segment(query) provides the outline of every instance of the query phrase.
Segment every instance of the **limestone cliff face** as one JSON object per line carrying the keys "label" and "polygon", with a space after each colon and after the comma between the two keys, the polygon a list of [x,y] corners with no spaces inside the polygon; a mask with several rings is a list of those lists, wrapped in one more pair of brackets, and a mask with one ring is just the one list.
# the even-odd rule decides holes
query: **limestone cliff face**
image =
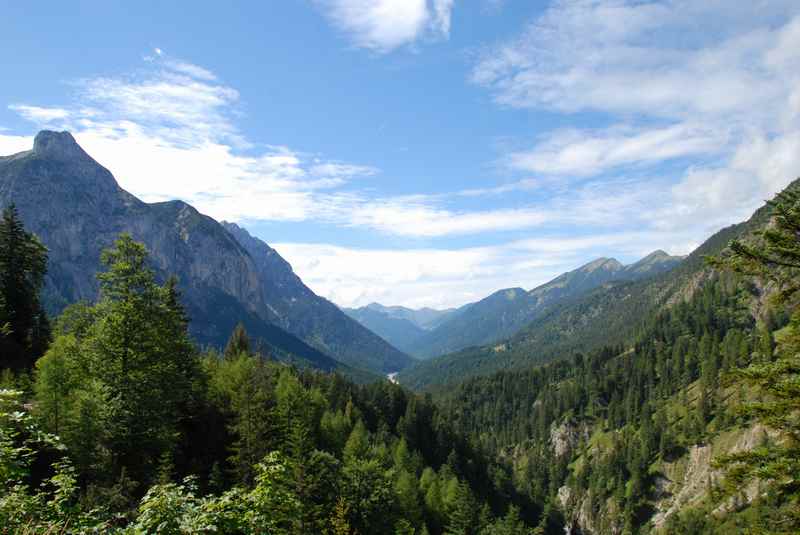
{"label": "limestone cliff face", "polygon": [[[144,243],[150,252],[153,267],[161,280],[172,274],[177,275],[192,322],[191,332],[200,344],[222,345],[237,321],[243,321],[254,335],[265,339],[268,344],[280,340],[282,345],[310,355],[308,359],[324,368],[335,368],[336,362],[320,352],[322,350],[343,362],[378,372],[396,371],[408,363],[407,357],[367,331],[340,335],[338,345],[319,343],[320,333],[298,328],[301,321],[270,305],[277,288],[284,287],[280,301],[315,302],[320,300],[291,271],[291,267],[274,252],[274,263],[266,264],[255,257],[222,225],[181,201],[147,204],[120,188],[111,173],[86,154],[69,133],[43,131],[36,136],[32,150],[0,158],[0,205],[15,204],[27,228],[37,234],[50,250],[45,300],[50,313],[58,313],[65,305],[81,300],[95,300],[98,294],[96,274],[100,268],[100,253],[123,232]],[[350,319],[336,309],[345,325]],[[336,322],[328,321],[323,324],[335,329]],[[314,307],[304,310],[313,315]]]}
{"label": "limestone cliff face", "polygon": [[253,261],[231,236],[215,222],[184,203],[177,201],[148,205],[120,188],[109,171],[97,163],[80,148],[70,134],[44,131],[36,136],[33,150],[0,159],[0,204],[15,203],[27,228],[37,234],[49,248],[50,262],[48,268],[46,295],[48,308],[55,313],[67,304],[80,300],[95,300],[99,287],[95,275],[99,268],[100,253],[124,231],[148,246],[154,267],[162,278],[173,273],[179,276],[182,288],[188,300],[195,300],[206,287],[213,287],[233,297],[253,313],[264,307]]}
{"label": "limestone cliff face", "polygon": [[357,366],[367,364],[368,369],[389,373],[396,372],[410,364],[411,359],[378,336],[347,315],[331,302],[314,294],[293,271],[290,265],[276,251],[235,224],[223,222],[224,227],[230,232],[254,260],[261,284],[262,298],[266,304],[272,321],[305,340],[312,345],[335,356],[343,362]]}

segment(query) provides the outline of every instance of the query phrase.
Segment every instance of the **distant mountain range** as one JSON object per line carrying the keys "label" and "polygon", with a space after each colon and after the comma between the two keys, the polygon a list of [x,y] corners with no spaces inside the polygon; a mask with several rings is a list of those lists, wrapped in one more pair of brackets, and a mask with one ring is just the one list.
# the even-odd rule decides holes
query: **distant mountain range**
{"label": "distant mountain range", "polygon": [[360,308],[342,308],[343,311],[363,325],[380,336],[399,349],[407,352],[412,348],[414,343],[428,332],[458,313],[461,309],[436,310],[431,308],[413,309],[400,306],[384,306],[375,302]]}
{"label": "distant mountain range", "polygon": [[348,314],[398,348],[423,359],[458,351],[471,346],[486,345],[510,337],[531,323],[549,306],[574,299],[611,281],[632,281],[651,277],[670,270],[680,263],[684,257],[672,256],[658,249],[635,263],[626,266],[612,258],[599,258],[529,291],[519,288],[502,289],[477,302],[444,311],[425,309],[417,311],[402,307],[388,307],[374,303],[358,309],[345,309]]}
{"label": "distant mountain range", "polygon": [[[632,277],[627,279],[616,277],[570,299],[555,299],[542,309],[536,319],[506,338],[487,344],[479,344],[423,361],[401,372],[398,377],[400,383],[413,389],[431,389],[457,383],[469,377],[487,375],[500,370],[524,369],[606,346],[620,344],[630,341],[648,318],[653,318],[657,311],[690,297],[713,272],[704,262],[706,256],[719,254],[730,241],[766,227],[770,210],[765,207],[755,212],[749,220],[720,230],[684,259],[668,260],[664,266],[661,261],[671,258],[659,250],[625,269]],[[567,286],[570,279],[575,283],[582,278],[570,272],[539,288],[553,287],[557,280]],[[581,268],[577,272],[594,264],[596,269],[610,261],[601,259]]]}
{"label": "distant mountain range", "polygon": [[153,269],[162,280],[172,274],[177,275],[191,321],[190,331],[199,344],[222,346],[238,321],[244,323],[251,336],[278,358],[307,363],[322,369],[365,370],[381,374],[399,371],[411,363],[412,359],[339,310],[336,306],[313,293],[293,272],[290,265],[271,248],[232,223],[221,224],[181,201],[146,204],[120,187],[110,172],[87,155],[68,132],[39,132],[32,150],[0,158],[0,208],[14,202],[27,228],[39,236],[50,251],[45,296],[48,312],[57,313],[72,302],[97,299],[100,252],[111,245],[122,231],[148,246]]}
{"label": "distant mountain range", "polygon": [[455,308],[440,310],[428,308],[413,309],[401,306],[385,306],[378,303],[372,303],[358,310],[368,310],[380,313],[395,319],[404,319],[412,323],[419,328],[423,330],[430,330],[436,327],[448,319],[452,314],[457,313],[459,309]]}

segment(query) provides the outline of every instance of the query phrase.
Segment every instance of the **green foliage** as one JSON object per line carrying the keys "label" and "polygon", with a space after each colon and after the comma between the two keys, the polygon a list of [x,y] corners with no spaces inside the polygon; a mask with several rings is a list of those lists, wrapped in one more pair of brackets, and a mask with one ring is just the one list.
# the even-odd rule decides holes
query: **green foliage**
{"label": "green foliage", "polygon": [[[43,432],[21,401],[22,392],[10,390],[0,390],[0,488],[6,489],[0,497],[0,533],[37,532],[48,533],[64,529],[68,526],[76,531],[97,524],[94,511],[84,512],[78,507],[77,500],[79,489],[77,481],[78,475],[69,460],[60,455],[65,449],[57,436]],[[55,457],[46,475],[36,475],[34,465],[46,457]]]}
{"label": "green foliage", "polygon": [[511,505],[505,516],[486,526],[481,530],[480,535],[529,535],[531,531],[520,518],[519,509]]}
{"label": "green foliage", "polygon": [[[795,309],[787,326],[782,331],[781,341],[777,348],[777,355],[773,356],[774,344],[769,331],[763,328],[759,334],[758,360],[745,369],[735,371],[735,378],[755,387],[761,395],[761,400],[743,405],[740,409],[741,414],[754,418],[780,433],[778,440],[770,440],[756,449],[725,455],[716,462],[728,471],[724,487],[727,495],[737,494],[739,490],[754,480],[767,485],[768,493],[784,509],[784,517],[778,522],[767,522],[769,531],[784,533],[800,530],[800,487],[797,482],[797,475],[800,471],[800,309]],[[735,240],[730,243],[728,254],[709,260],[712,264],[744,274],[756,276],[776,289],[774,302],[779,305],[795,305],[800,287],[800,188],[791,186],[770,202],[774,223],[748,242]]]}
{"label": "green foliage", "polygon": [[244,325],[240,322],[236,326],[229,339],[225,347],[224,356],[227,359],[231,359],[243,354],[251,354],[251,344]]}
{"label": "green foliage", "polygon": [[[501,494],[490,476],[490,462],[453,430],[429,398],[418,397],[386,381],[360,387],[336,375],[298,370],[253,354],[241,327],[232,336],[228,354],[221,358],[214,350],[200,356],[187,337],[188,322],[174,278],[158,285],[143,246],[124,234],[102,257],[108,269],[101,276],[101,300],[93,305],[80,303],[66,309],[55,325],[55,340],[36,366],[33,404],[35,420],[24,411],[24,426],[14,410],[3,423],[1,474],[10,490],[1,497],[8,525],[44,526],[53,530],[69,522],[78,531],[89,525],[108,532],[149,533],[442,533],[446,522],[467,514],[480,503],[508,505],[507,488]],[[34,424],[48,432],[19,430]],[[491,521],[491,507],[484,507],[486,525]],[[457,492],[444,494],[455,483]]]}
{"label": "green foliage", "polygon": [[147,265],[146,249],[124,234],[102,257],[109,270],[100,275],[102,299],[94,308],[79,304],[67,310],[56,328],[57,335],[46,355],[38,362],[35,388],[38,413],[46,429],[62,435],[83,471],[103,473],[114,479],[122,469],[138,478],[149,472],[163,454],[175,448],[178,430],[197,369],[193,348],[188,338],[186,319],[173,282],[159,287]]}
{"label": "green foliage", "polygon": [[475,501],[469,488],[464,482],[453,479],[450,483],[446,500],[449,507],[447,524],[446,525],[445,534],[452,535],[472,535],[477,533],[477,511]]}
{"label": "green foliage", "polygon": [[[691,446],[713,437],[713,433],[730,423],[729,408],[721,399],[720,374],[748,362],[756,339],[750,335],[756,324],[748,312],[752,288],[730,275],[711,275],[692,297],[644,319],[639,340],[630,346],[607,347],[541,367],[471,379],[436,396],[459,432],[479,442],[484,449],[506,456],[513,446],[513,486],[536,503],[544,532],[559,531],[559,506],[554,506],[556,493],[564,484],[590,498],[595,509],[611,500],[619,510],[618,519],[635,533],[648,519],[654,478],[649,467],[654,463],[674,458]],[[604,430],[610,442],[587,449],[591,429]],[[568,445],[563,453],[555,454],[553,437],[561,434]]]}
{"label": "green foliage", "polygon": [[4,208],[0,222],[0,367],[20,369],[31,368],[36,359],[46,350],[50,334],[50,326],[40,301],[40,294],[44,281],[47,263],[47,250],[37,237],[25,231],[14,204]]}

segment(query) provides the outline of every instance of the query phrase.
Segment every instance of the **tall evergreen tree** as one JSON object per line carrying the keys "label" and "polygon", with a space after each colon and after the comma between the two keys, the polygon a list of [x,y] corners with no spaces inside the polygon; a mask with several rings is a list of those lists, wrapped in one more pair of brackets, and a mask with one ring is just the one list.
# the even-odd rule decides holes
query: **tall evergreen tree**
{"label": "tall evergreen tree", "polygon": [[229,359],[235,358],[241,354],[251,354],[251,344],[244,325],[240,322],[235,327],[228,341],[224,350],[224,358]]}
{"label": "tall evergreen tree", "polygon": [[[85,410],[91,409],[90,420],[100,418],[97,407],[102,407],[102,433],[92,437],[75,436],[74,444],[88,439],[92,446],[111,453],[114,478],[122,469],[135,478],[150,474],[158,461],[176,447],[182,419],[187,416],[187,400],[191,395],[191,385],[197,370],[194,349],[188,337],[186,318],[174,282],[163,286],[156,284],[154,273],[147,266],[147,250],[128,235],[123,235],[101,257],[108,270],[98,276],[101,282],[101,301],[91,309],[78,305],[65,312],[64,321],[59,323],[59,334],[51,349],[38,365],[36,389],[39,410],[52,429],[60,431],[63,424],[69,437],[72,429],[85,429]],[[78,448],[78,455],[92,455],[85,446]]]}
{"label": "tall evergreen tree", "polygon": [[796,307],[797,297],[800,293],[800,187],[794,186],[781,193],[770,203],[774,223],[751,241],[734,241],[729,244],[729,254],[710,259],[711,264],[745,274],[757,276],[777,289],[773,304],[795,308],[777,351],[777,358],[773,360],[773,344],[771,334],[762,327],[759,332],[758,357],[751,366],[737,373],[739,377],[757,388],[762,396],[762,401],[744,404],[742,411],[781,433],[782,437],[777,441],[769,441],[753,450],[724,456],[717,463],[727,469],[726,488],[733,494],[753,480],[759,480],[768,485],[771,498],[784,507],[782,517],[778,522],[765,518],[770,530],[783,533],[800,531],[800,490],[796,478],[800,471],[800,308]]}
{"label": "tall evergreen tree", "polygon": [[25,230],[15,206],[12,204],[4,209],[0,223],[0,328],[6,334],[0,337],[0,367],[17,368],[30,368],[38,357],[42,355],[46,349],[49,341],[50,327],[41,303],[40,296],[47,265],[47,250],[37,237]]}
{"label": "tall evergreen tree", "polygon": [[453,501],[450,506],[449,516],[444,534],[451,535],[472,535],[477,533],[477,512],[474,498],[468,485],[465,482],[461,481],[456,483]]}

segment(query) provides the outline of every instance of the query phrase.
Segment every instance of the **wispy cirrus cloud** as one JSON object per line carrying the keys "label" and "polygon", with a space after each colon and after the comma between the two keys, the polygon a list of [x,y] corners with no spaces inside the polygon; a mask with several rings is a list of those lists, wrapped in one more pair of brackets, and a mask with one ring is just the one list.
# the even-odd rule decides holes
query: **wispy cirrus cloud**
{"label": "wispy cirrus cloud", "polygon": [[[472,70],[471,81],[487,89],[496,103],[504,107],[548,110],[568,119],[576,114],[597,114],[607,125],[588,129],[579,126],[543,133],[532,147],[510,150],[502,159],[510,168],[536,174],[541,182],[569,183],[575,179],[601,181],[620,176],[640,177],[628,187],[651,188],[654,181],[661,186],[645,204],[655,227],[696,224],[699,233],[713,231],[720,222],[744,218],[764,200],[780,190],[797,174],[800,134],[800,4],[785,0],[753,3],[695,2],[688,0],[557,0],[518,37],[488,48]],[[683,168],[666,167],[679,159]],[[711,21],[715,24],[700,26],[698,21]]]}
{"label": "wispy cirrus cloud", "polygon": [[71,130],[85,149],[111,170],[124,188],[150,202],[180,198],[195,205],[202,211],[220,219],[238,220],[242,219],[300,221],[312,216],[324,202],[318,203],[315,196],[356,178],[372,176],[379,171],[373,167],[326,160],[281,146],[254,144],[240,132],[235,122],[239,97],[238,91],[220,82],[214,73],[202,67],[169,56],[159,49],[146,58],[146,68],[129,75],[78,80],[72,84],[76,92],[74,101],[70,106],[48,107],[14,103],[8,107],[41,127]]}
{"label": "wispy cirrus cloud", "polygon": [[402,46],[412,44],[422,38],[448,38],[450,30],[451,14],[455,0],[316,0],[317,5],[337,29],[347,35],[355,46],[379,53],[386,53]]}
{"label": "wispy cirrus cloud", "polygon": [[66,120],[70,117],[70,112],[64,108],[43,107],[20,104],[16,105],[10,105],[9,108],[26,118],[34,122],[49,123]]}
{"label": "wispy cirrus cloud", "polygon": [[[723,0],[696,2],[689,0],[556,0],[520,37],[488,49],[473,70],[472,80],[490,89],[498,103],[515,107],[538,107],[569,112],[584,110],[631,112],[671,118],[730,112],[741,113],[748,105],[763,104],[751,112],[756,116],[764,105],[775,106],[767,97],[782,95],[787,87],[787,67],[797,60],[791,52],[796,23],[791,20],[800,10],[795,2],[784,0],[735,5]],[[698,21],[716,20],[712,28],[699,28]],[[771,112],[764,112],[764,118],[771,121]]]}
{"label": "wispy cirrus cloud", "polygon": [[679,158],[713,154],[726,146],[730,134],[724,129],[716,129],[689,123],[680,123],[659,128],[642,128],[618,126],[598,131],[571,129],[560,130],[541,136],[542,140],[529,150],[513,152],[508,155],[508,164],[517,169],[547,175],[591,176],[623,166],[634,166],[641,167]]}
{"label": "wispy cirrus cloud", "polygon": [[639,258],[653,251],[653,240],[676,253],[687,253],[698,244],[691,242],[691,232],[634,232],[603,233],[569,237],[559,234],[550,234],[528,239],[501,243],[486,247],[402,249],[362,248],[345,247],[321,243],[297,243],[281,242],[272,244],[281,255],[288,260],[302,279],[323,296],[343,306],[362,306],[372,302],[399,303],[413,307],[451,307],[478,300],[500,289],[517,285],[530,290],[566,271],[574,269],[589,259],[607,255],[610,249],[632,258]]}
{"label": "wispy cirrus cloud", "polygon": [[430,238],[539,227],[551,220],[541,206],[466,210],[450,207],[453,195],[382,196],[364,184],[381,173],[373,166],[329,160],[284,146],[258,144],[245,137],[236,125],[239,92],[223,83],[209,70],[171,57],[161,50],[146,58],[147,68],[126,76],[93,78],[75,82],[76,98],[70,106],[46,107],[19,103],[9,107],[41,127],[71,130],[86,150],[109,168],[123,187],[150,203],[180,198],[213,217],[233,221],[313,221],[345,227],[358,227],[396,236]]}

